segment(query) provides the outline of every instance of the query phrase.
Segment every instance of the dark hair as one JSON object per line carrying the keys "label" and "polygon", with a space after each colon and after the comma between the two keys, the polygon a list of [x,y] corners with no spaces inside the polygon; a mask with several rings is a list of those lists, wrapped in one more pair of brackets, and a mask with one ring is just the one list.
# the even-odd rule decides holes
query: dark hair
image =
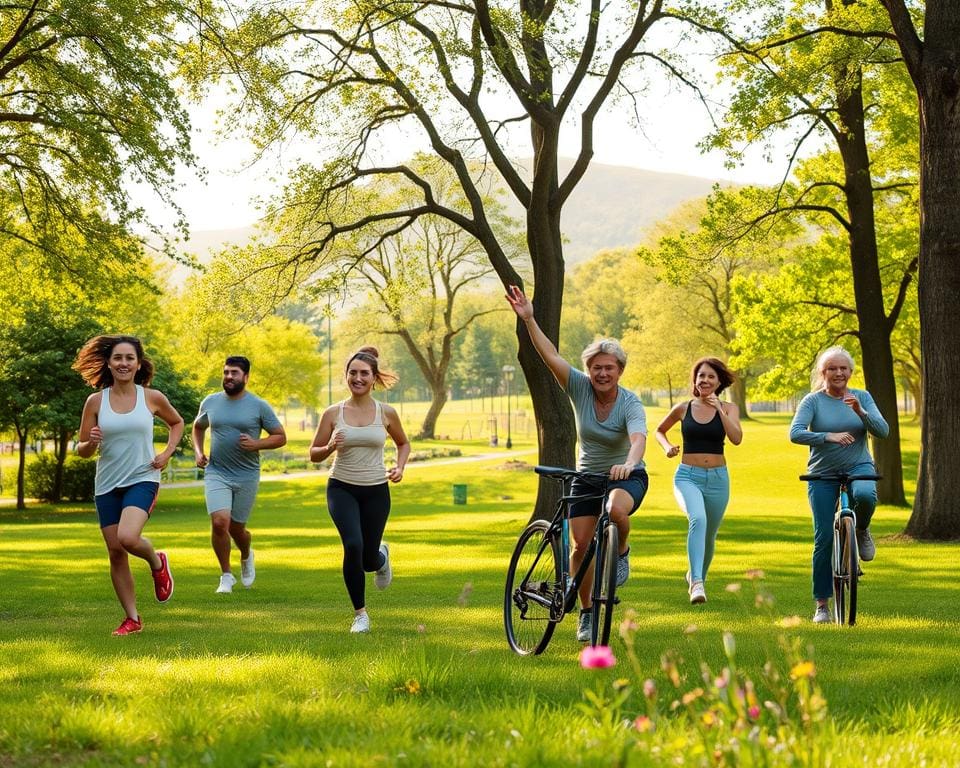
{"label": "dark hair", "polygon": [[384,388],[388,388],[397,382],[400,379],[394,373],[386,371],[381,371],[379,367],[378,351],[375,347],[369,346],[364,346],[359,349],[349,358],[345,367],[345,374],[353,360],[360,360],[370,365],[374,376],[374,386],[379,385]]}
{"label": "dark hair", "polygon": [[250,370],[250,360],[244,356],[235,355],[237,356],[228,356],[225,361],[224,365],[240,368],[244,373],[248,375]]}
{"label": "dark hair", "polygon": [[720,394],[727,388],[733,384],[736,379],[735,375],[730,371],[724,362],[714,357],[703,357],[696,361],[693,366],[691,376],[691,391],[694,396],[699,396],[696,384],[696,378],[699,370],[704,364],[708,365],[716,371],[720,386],[716,389],[715,394]]}
{"label": "dark hair", "polygon": [[152,362],[145,357],[143,346],[139,338],[125,335],[100,335],[89,339],[79,351],[76,359],[72,366],[88,385],[101,389],[111,386],[114,382],[108,363],[114,348],[121,343],[130,344],[135,350],[140,366],[134,377],[134,383],[146,386],[152,380],[154,369]]}

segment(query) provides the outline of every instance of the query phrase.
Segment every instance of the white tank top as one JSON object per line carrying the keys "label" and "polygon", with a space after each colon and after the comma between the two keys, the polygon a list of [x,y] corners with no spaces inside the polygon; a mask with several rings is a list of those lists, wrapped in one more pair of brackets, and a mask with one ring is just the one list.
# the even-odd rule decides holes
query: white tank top
{"label": "white tank top", "polygon": [[368,486],[386,483],[386,469],[384,461],[384,449],[387,433],[383,422],[381,404],[375,400],[376,408],[374,420],[369,426],[353,426],[346,423],[343,416],[344,402],[340,404],[338,417],[335,429],[343,431],[345,438],[344,443],[336,452],[329,476],[346,483]]}
{"label": "white tank top", "polygon": [[98,424],[102,433],[96,472],[95,495],[101,495],[117,488],[129,486],[141,482],[160,482],[160,471],[150,465],[156,455],[153,442],[154,417],[147,405],[143,386],[136,385],[136,403],[132,411],[120,414],[115,412],[110,405],[110,388],[104,389],[101,396]]}

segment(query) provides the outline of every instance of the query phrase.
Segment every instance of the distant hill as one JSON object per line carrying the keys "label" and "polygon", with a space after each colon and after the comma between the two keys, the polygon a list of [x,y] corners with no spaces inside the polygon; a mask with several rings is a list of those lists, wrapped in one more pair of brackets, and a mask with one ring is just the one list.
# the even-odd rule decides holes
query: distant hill
{"label": "distant hill", "polygon": [[[626,167],[593,163],[565,206],[562,223],[565,238],[564,253],[569,266],[588,259],[601,250],[638,244],[646,228],[666,216],[682,202],[709,194],[716,180],[677,174],[656,172]],[[244,243],[253,233],[252,225],[231,229],[192,232],[186,249],[204,262],[208,260],[211,253],[227,245]],[[525,214],[522,207],[511,198],[506,202],[510,214],[523,222]],[[561,158],[560,165],[561,178],[570,170],[573,160]],[[521,162],[521,166],[529,170],[530,160]]]}
{"label": "distant hill", "polygon": [[[644,230],[667,215],[683,202],[709,194],[716,180],[677,174],[657,172],[620,166],[591,163],[585,175],[565,205],[562,218],[562,230],[567,241],[564,246],[565,260],[569,266],[589,259],[600,250],[637,245],[643,237]],[[573,160],[561,158],[559,163],[561,180],[572,166]],[[523,209],[513,202],[508,206],[512,215],[523,218]],[[529,168],[529,160],[523,166]]]}

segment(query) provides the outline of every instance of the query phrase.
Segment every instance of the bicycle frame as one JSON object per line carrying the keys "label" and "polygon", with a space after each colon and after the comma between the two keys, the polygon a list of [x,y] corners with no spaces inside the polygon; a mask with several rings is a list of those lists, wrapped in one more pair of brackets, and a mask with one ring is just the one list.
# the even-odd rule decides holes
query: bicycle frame
{"label": "bicycle frame", "polygon": [[[589,567],[598,565],[592,561],[599,545],[599,539],[610,517],[606,502],[609,478],[605,477],[601,480],[599,476],[595,479],[600,485],[600,492],[593,494],[575,495],[564,493],[557,503],[557,509],[548,529],[548,533],[559,533],[561,544],[558,560],[560,565],[561,583],[556,585],[561,591],[551,591],[553,599],[547,600],[539,591],[523,590],[523,597],[550,609],[550,621],[559,621],[573,609],[578,597],[578,592]],[[601,511],[597,519],[593,538],[576,573],[570,576],[570,533],[569,512],[571,503],[602,498]],[[550,545],[549,534],[544,540],[531,568],[524,577],[523,583],[527,583],[537,560],[545,547]],[[572,478],[564,476],[559,478],[564,484],[564,492]],[[559,594],[563,599],[557,600]]]}

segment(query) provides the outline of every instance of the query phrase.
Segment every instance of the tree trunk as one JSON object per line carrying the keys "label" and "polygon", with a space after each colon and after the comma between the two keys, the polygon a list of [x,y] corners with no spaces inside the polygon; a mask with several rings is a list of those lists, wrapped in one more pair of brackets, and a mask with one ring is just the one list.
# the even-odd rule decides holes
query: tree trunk
{"label": "tree trunk", "polygon": [[892,323],[886,312],[879,264],[870,159],[866,142],[864,108],[860,85],[837,95],[841,122],[838,143],[845,170],[845,192],[850,226],[849,245],[858,327],[866,386],[891,429],[886,439],[872,441],[873,453],[878,473],[884,477],[876,486],[880,503],[906,505],[903,485],[897,393],[890,339]]}
{"label": "tree trunk", "polygon": [[26,429],[22,430],[17,426],[16,431],[18,437],[19,447],[19,456],[17,478],[17,499],[16,508],[23,511],[26,508],[25,501],[25,461],[27,446],[27,441],[28,433]]}
{"label": "tree trunk", "polygon": [[[546,336],[558,347],[565,272],[560,225],[561,210],[558,203],[557,134],[534,122],[532,126],[535,149],[530,204],[527,211],[527,239],[533,267],[535,293],[533,297],[534,316]],[[575,467],[576,426],[570,401],[532,345],[523,323],[518,320],[519,360],[531,395],[538,431],[539,463],[548,466]],[[555,480],[541,478],[532,519],[550,519],[563,490]]]}
{"label": "tree trunk", "polygon": [[424,419],[419,434],[416,436],[420,439],[435,439],[436,424],[440,414],[447,401],[447,391],[444,379],[439,381],[430,381],[431,389],[431,404]]}
{"label": "tree trunk", "polygon": [[960,405],[955,397],[960,376],[960,257],[960,218],[957,214],[957,202],[960,198],[960,17],[953,2],[929,2],[926,9],[923,55],[919,73],[914,75],[920,102],[920,208],[921,214],[919,284],[923,400],[921,449],[917,489],[913,511],[905,531],[918,538],[945,540],[960,538],[960,472],[956,471],[960,455]]}
{"label": "tree trunk", "polygon": [[746,375],[737,371],[735,382],[728,388],[730,401],[738,407],[741,420],[750,420],[747,408],[746,391]]}
{"label": "tree trunk", "polygon": [[65,428],[60,428],[55,443],[56,455],[57,463],[55,469],[54,481],[52,491],[52,502],[60,502],[62,499],[65,461],[67,456],[67,446],[72,432]]}

